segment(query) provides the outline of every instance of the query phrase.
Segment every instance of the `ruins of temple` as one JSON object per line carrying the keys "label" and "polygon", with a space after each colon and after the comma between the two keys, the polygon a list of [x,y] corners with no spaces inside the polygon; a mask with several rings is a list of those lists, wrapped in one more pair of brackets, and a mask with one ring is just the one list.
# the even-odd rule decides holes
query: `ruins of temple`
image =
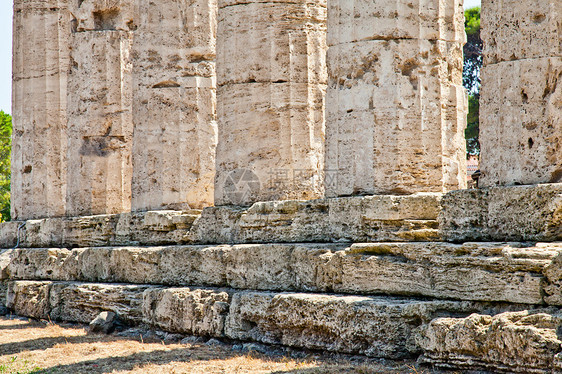
{"label": "ruins of temple", "polygon": [[468,97],[462,85],[464,21],[463,0],[149,0],[14,0],[12,221],[0,225],[0,310],[34,318],[88,323],[103,311],[115,312],[123,323],[178,333],[394,359],[411,358],[438,368],[527,373],[562,373],[562,19],[562,0],[482,0],[482,38],[485,46],[480,107],[481,176],[478,189],[466,189],[465,131]]}

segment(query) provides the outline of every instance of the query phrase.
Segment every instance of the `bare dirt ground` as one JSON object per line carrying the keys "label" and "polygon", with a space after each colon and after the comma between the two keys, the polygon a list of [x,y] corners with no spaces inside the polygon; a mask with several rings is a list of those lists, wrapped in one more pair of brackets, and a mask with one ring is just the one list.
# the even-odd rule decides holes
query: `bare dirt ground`
{"label": "bare dirt ground", "polygon": [[59,325],[52,322],[0,317],[0,374],[59,373],[186,373],[194,374],[205,373],[243,374],[274,373],[308,374],[333,373],[388,373],[434,373],[426,368],[416,367],[414,361],[392,362],[357,357],[295,351],[282,354],[249,352],[239,349],[240,345],[199,343],[167,343],[161,340],[138,337],[121,337],[114,334],[110,335],[88,334],[84,325]]}

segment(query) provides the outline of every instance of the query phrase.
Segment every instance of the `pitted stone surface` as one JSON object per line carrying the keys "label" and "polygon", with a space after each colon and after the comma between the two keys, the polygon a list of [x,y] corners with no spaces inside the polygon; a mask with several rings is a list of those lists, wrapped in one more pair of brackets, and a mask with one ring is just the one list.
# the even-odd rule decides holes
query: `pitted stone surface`
{"label": "pitted stone surface", "polygon": [[524,59],[487,65],[482,68],[482,90],[480,102],[481,175],[479,183],[480,187],[490,187],[498,185],[557,183],[562,181],[561,133],[562,129],[562,86],[559,79],[562,74],[562,56],[552,58]]}
{"label": "pitted stone surface", "polygon": [[407,1],[385,0],[375,2],[367,0],[328,1],[328,27],[330,31],[328,35],[328,45],[331,46],[344,43],[349,43],[368,40],[413,39],[454,41],[464,43],[465,39],[463,2],[459,0],[411,0]]}
{"label": "pitted stone surface", "polygon": [[560,224],[562,215],[562,184],[542,184],[531,186],[521,186],[497,187],[474,190],[453,191],[443,195],[439,217],[439,223],[440,233],[444,240],[458,242],[481,240],[542,241],[555,241],[562,240],[562,232]]}
{"label": "pitted stone surface", "polygon": [[11,199],[12,219],[27,219],[54,216],[61,216],[65,213],[67,158],[67,143],[65,138],[67,123],[67,83],[70,61],[69,39],[70,35],[70,21],[66,0],[33,1],[15,0],[14,5],[14,62],[12,91],[13,137],[11,168]]}
{"label": "pitted stone surface", "polygon": [[562,316],[557,308],[532,311],[508,312],[494,316],[475,314],[465,318],[437,318],[421,329],[421,333],[417,338],[417,342],[424,352],[419,361],[443,368],[462,370],[486,369],[495,372],[518,373],[559,373],[561,368],[560,354],[562,347],[559,332],[562,326]]}
{"label": "pitted stone surface", "polygon": [[133,70],[134,81],[133,120],[135,127],[133,141],[132,211],[144,211],[152,209],[197,209],[213,205],[215,154],[217,138],[216,104],[215,45],[217,4],[215,0],[200,0],[192,2],[183,0],[139,2],[138,17],[133,48],[135,55]]}
{"label": "pitted stone surface", "polygon": [[362,194],[384,194],[424,192],[443,192],[466,187],[466,162],[464,132],[466,124],[466,95],[462,83],[462,43],[413,39],[374,40],[337,44],[328,49],[328,67],[329,81],[326,99],[326,176],[332,176],[326,183],[326,197]]}
{"label": "pitted stone surface", "polygon": [[154,247],[150,248],[125,247],[73,249],[19,249],[3,254],[3,275],[0,279],[107,282],[188,286],[193,285],[283,291],[337,292],[347,294],[381,294],[430,297],[450,299],[538,304],[546,302],[552,305],[562,305],[562,288],[559,281],[562,246],[558,243],[529,246],[519,243],[467,243],[460,245],[445,243],[371,243],[350,245],[332,244],[282,244]]}
{"label": "pitted stone surface", "polygon": [[225,328],[226,336],[234,339],[251,340],[271,344],[281,344],[296,347],[360,354],[378,357],[399,358],[412,356],[420,352],[414,341],[415,331],[424,323],[428,323],[437,313],[470,313],[470,310],[478,309],[477,305],[469,302],[443,301],[422,301],[384,297],[370,297],[283,293],[279,294],[247,291],[234,294]]}
{"label": "pitted stone surface", "polygon": [[201,336],[223,337],[226,317],[229,311],[229,293],[223,290],[179,288],[168,288],[164,289],[153,289],[145,291],[143,297],[143,322],[147,324],[166,331]]}
{"label": "pitted stone surface", "polygon": [[562,31],[560,24],[562,17],[562,2],[554,0],[543,1],[539,0],[530,0],[523,2],[516,0],[486,0],[482,6],[481,25],[481,35],[483,42],[484,63],[488,65],[504,61],[548,57],[562,57]]}
{"label": "pitted stone surface", "polygon": [[219,1],[217,52],[217,109],[219,136],[216,159],[215,205],[248,205],[257,201],[320,198],[324,193],[322,179],[324,127],[324,97],[326,81],[325,58],[326,48],[326,1],[267,1]]}
{"label": "pitted stone surface", "polygon": [[142,314],[143,292],[155,286],[133,285],[121,285],[86,283],[64,282],[12,281],[8,283],[7,301],[6,306],[16,314],[41,319],[47,319],[87,323],[91,322],[101,311],[110,311],[116,313],[122,321],[135,324],[141,322]]}

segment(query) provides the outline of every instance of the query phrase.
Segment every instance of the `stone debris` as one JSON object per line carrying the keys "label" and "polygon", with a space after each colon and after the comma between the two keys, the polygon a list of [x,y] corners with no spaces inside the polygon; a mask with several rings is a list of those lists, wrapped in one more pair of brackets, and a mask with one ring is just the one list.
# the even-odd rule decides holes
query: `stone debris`
{"label": "stone debris", "polygon": [[101,312],[96,318],[89,323],[89,332],[94,333],[101,333],[108,334],[112,333],[115,329],[118,322],[118,318],[116,314],[112,312]]}

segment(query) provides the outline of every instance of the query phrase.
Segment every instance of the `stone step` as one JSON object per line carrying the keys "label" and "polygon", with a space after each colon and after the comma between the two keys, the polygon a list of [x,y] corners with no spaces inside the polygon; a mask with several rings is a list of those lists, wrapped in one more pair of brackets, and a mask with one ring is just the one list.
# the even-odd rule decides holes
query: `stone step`
{"label": "stone step", "polygon": [[423,339],[417,336],[421,328],[436,318],[449,317],[465,317],[473,313],[489,314],[493,315],[508,310],[521,310],[521,306],[517,307],[477,302],[437,300],[424,300],[382,296],[354,296],[300,293],[281,293],[212,288],[168,288],[144,285],[103,284],[68,282],[12,281],[8,283],[7,302],[8,308],[19,315],[31,317],[87,323],[102,311],[116,312],[122,320],[134,324],[142,322],[152,327],[171,332],[284,345],[294,347],[391,358],[416,357],[421,351],[417,342]]}
{"label": "stone step", "polygon": [[34,220],[9,222],[0,224],[0,244],[1,248],[24,247],[91,247],[125,245],[208,244],[237,243],[322,242],[405,241],[430,241],[439,239],[437,220],[441,195],[436,193],[421,193],[407,196],[370,196],[335,198],[306,201],[277,201],[256,203],[249,207],[210,207],[200,211],[155,211],[93,216],[49,218]]}
{"label": "stone step", "polygon": [[4,251],[0,256],[0,280],[35,280],[132,283],[177,286],[196,285],[242,289],[307,292],[334,292],[348,294],[383,294],[448,299],[536,304],[562,305],[562,243],[541,243],[531,246],[520,243],[466,243],[462,245],[440,242],[333,244],[328,243],[280,244],[198,245],[147,247],[112,247],[61,249],[16,249]]}
{"label": "stone step", "polygon": [[558,183],[553,184],[514,186],[452,191],[444,195],[441,201],[441,211],[439,215],[440,232],[443,240],[455,242],[480,241],[562,241],[562,184]]}

